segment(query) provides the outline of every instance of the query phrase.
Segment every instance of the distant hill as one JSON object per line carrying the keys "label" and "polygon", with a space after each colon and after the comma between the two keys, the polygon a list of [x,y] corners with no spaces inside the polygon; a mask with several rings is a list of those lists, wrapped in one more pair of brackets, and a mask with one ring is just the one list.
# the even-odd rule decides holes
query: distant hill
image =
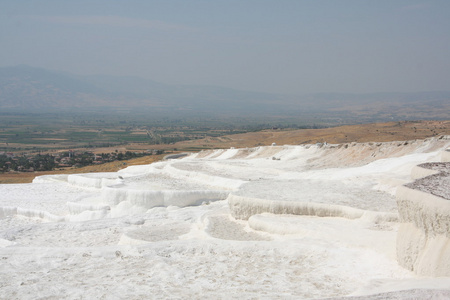
{"label": "distant hill", "polygon": [[324,93],[297,95],[285,95],[244,91],[221,87],[186,85],[170,85],[136,77],[104,76],[81,76],[26,66],[0,67],[0,112],[23,112],[96,111],[153,113],[159,114],[200,115],[205,114],[221,116],[259,117],[272,116],[304,118],[310,120],[331,120],[331,122],[356,123],[396,120],[429,119],[446,119],[450,110],[450,92],[390,93],[358,94]]}
{"label": "distant hill", "polygon": [[3,111],[39,112],[43,111],[66,111],[74,109],[82,111],[95,109],[118,110],[126,109],[132,111],[156,109],[160,111],[192,111],[216,113],[246,113],[254,111],[262,112],[271,110],[277,106],[277,101],[282,100],[282,96],[261,93],[241,91],[220,87],[204,86],[170,85],[135,77],[95,76],[81,76],[25,66],[0,68],[0,106]]}
{"label": "distant hill", "polygon": [[[91,105],[88,99],[94,95],[98,96],[102,94],[95,86],[83,81],[56,72],[24,66],[10,67],[0,68],[0,106],[3,111],[8,110],[34,111],[80,107]],[[99,97],[94,97],[99,101]]]}

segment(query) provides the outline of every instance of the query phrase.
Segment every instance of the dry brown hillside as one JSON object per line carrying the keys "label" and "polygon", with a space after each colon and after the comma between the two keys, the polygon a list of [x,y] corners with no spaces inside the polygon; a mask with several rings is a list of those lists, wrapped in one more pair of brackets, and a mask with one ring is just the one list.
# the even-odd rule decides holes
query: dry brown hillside
{"label": "dry brown hillside", "polygon": [[288,144],[294,145],[299,144],[305,144],[323,142],[333,143],[366,142],[402,141],[407,140],[422,139],[434,136],[450,134],[450,121],[407,121],[403,122],[396,122],[343,126],[330,128],[318,129],[284,130],[271,130],[226,136],[215,138],[208,138],[200,140],[185,141],[174,145],[177,149],[196,148],[217,148],[240,147],[250,147],[264,145],[268,145],[275,143],[279,145]]}
{"label": "dry brown hillside", "polygon": [[[232,135],[215,138],[209,137],[204,139],[185,141],[170,145],[154,145],[132,144],[118,149],[122,151],[144,149],[158,149],[184,151],[194,151],[204,149],[237,147],[251,147],[275,143],[279,145],[288,144],[292,145],[324,142],[333,143],[364,142],[376,142],[399,141],[422,139],[434,136],[445,135],[450,135],[450,120],[446,121],[411,121],[356,125],[319,129],[285,130],[269,130]],[[104,172],[113,172],[130,165],[147,164],[162,159],[162,156],[149,156],[122,162],[115,162],[99,165],[61,171],[7,174],[0,174],[0,183],[20,183],[31,182],[36,176],[48,174],[69,173]],[[101,148],[97,150],[103,152],[114,151],[114,149]]]}

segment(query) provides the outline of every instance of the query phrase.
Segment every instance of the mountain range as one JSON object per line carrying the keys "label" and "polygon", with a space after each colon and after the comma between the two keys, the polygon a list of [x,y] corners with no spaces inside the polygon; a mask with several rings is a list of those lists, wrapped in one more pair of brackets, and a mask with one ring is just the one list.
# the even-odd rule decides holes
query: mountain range
{"label": "mountain range", "polygon": [[207,114],[221,116],[275,116],[331,118],[340,118],[346,120],[357,117],[362,121],[383,121],[393,119],[446,119],[450,110],[450,92],[444,91],[405,93],[381,93],[361,94],[323,93],[296,95],[287,95],[245,91],[222,87],[193,85],[171,85],[137,77],[99,75],[95,76],[84,76],[32,67],[31,66],[0,67],[0,112],[11,113],[68,112],[101,111],[114,112],[150,112],[160,114]]}

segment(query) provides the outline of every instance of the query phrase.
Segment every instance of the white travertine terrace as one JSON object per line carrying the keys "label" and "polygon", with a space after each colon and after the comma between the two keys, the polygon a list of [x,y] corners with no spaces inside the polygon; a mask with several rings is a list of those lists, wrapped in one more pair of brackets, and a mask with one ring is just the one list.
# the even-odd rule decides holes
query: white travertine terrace
{"label": "white travertine terrace", "polygon": [[[444,136],[423,140],[380,143],[364,143],[281,146],[276,145],[253,148],[212,150],[142,166],[134,166],[110,173],[40,176],[30,184],[0,185],[0,257],[2,261],[0,295],[5,298],[115,298],[236,298],[357,299],[450,297],[450,278],[448,274],[448,216],[443,208],[447,200],[402,185],[409,183],[411,171],[417,178],[437,172],[416,165],[447,158],[447,151],[442,153],[450,144],[450,137]],[[445,195],[446,190],[437,187],[431,191]],[[421,277],[417,274],[448,277]]]}

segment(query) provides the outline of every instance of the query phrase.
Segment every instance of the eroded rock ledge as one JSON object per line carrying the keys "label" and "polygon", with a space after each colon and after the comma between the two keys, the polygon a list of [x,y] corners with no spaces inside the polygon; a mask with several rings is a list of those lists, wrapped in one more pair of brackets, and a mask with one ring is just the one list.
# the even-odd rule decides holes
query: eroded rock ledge
{"label": "eroded rock ledge", "polygon": [[[431,170],[432,175],[420,178],[404,186],[399,187],[396,194],[400,220],[401,224],[398,232],[397,243],[397,255],[399,264],[421,276],[450,276],[450,163],[446,162],[430,163],[422,164],[413,170],[412,178],[417,178],[419,174],[426,174],[426,170]],[[443,161],[446,156],[442,155]]]}

